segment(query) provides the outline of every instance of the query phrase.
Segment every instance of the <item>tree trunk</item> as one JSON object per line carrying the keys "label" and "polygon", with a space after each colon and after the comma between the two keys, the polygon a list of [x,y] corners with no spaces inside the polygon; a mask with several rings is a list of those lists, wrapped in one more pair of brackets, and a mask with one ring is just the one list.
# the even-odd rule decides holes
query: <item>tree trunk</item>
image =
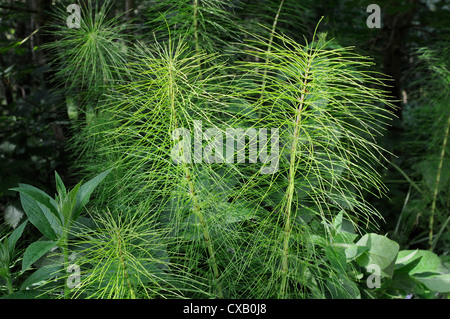
{"label": "tree trunk", "polygon": [[132,20],[133,19],[135,6],[134,0],[125,0],[125,5],[126,17],[128,21]]}
{"label": "tree trunk", "polygon": [[401,66],[405,51],[406,38],[419,2],[418,0],[406,0],[406,4],[413,4],[414,6],[406,11],[403,11],[392,14],[386,13],[384,17],[383,30],[384,37],[383,60],[383,72],[392,77],[394,81],[393,83],[388,83],[393,87],[390,88],[391,94],[397,101],[395,103],[397,107],[395,114],[402,120],[402,97],[401,88],[402,70]]}

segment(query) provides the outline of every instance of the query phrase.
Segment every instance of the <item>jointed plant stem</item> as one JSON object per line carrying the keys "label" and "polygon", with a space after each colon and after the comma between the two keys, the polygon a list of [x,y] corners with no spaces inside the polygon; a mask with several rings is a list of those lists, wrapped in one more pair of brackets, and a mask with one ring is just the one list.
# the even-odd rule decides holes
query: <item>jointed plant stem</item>
{"label": "jointed plant stem", "polygon": [[135,299],[136,297],[130,281],[126,267],[125,261],[123,255],[124,255],[122,247],[122,240],[119,232],[119,228],[115,226],[115,230],[117,238],[116,238],[118,245],[118,253],[120,261],[126,282],[130,293],[131,299]]}
{"label": "jointed plant stem", "polygon": [[296,157],[297,150],[298,138],[300,129],[301,115],[306,94],[306,87],[310,69],[311,62],[311,58],[309,58],[308,65],[305,74],[301,96],[298,106],[293,138],[290,154],[290,163],[288,179],[288,186],[286,192],[286,201],[284,215],[284,220],[285,224],[284,231],[283,247],[282,268],[281,272],[282,276],[282,280],[279,295],[280,298],[285,298],[286,296],[287,277],[288,269],[289,241],[291,234],[291,224],[292,204],[295,185],[295,178],[297,155]]}
{"label": "jointed plant stem", "polygon": [[193,22],[194,33],[195,43],[195,49],[198,56],[199,53],[199,48],[198,29],[198,21],[197,17],[198,11],[198,0],[194,0],[194,2],[193,7],[194,5]]}
{"label": "jointed plant stem", "polygon": [[[193,5],[194,9],[193,18],[193,26],[194,32],[195,48],[196,56],[198,57],[199,69],[201,68],[200,53],[200,49],[198,31],[198,12],[199,0],[194,0],[194,4]],[[201,72],[199,72],[199,75],[201,79]]]}
{"label": "jointed plant stem", "polygon": [[189,168],[186,163],[183,163],[183,167],[187,181],[189,186],[189,190],[193,201],[193,206],[194,212],[200,223],[200,225],[203,231],[203,236],[207,246],[208,252],[210,258],[213,271],[214,279],[216,285],[219,298],[224,298],[222,289],[221,284],[219,281],[220,274],[215,257],[215,254],[208,227],[199,204],[198,198],[195,192],[195,188],[191,178]]}
{"label": "jointed plant stem", "polygon": [[273,23],[271,32],[269,40],[269,45],[268,52],[272,51],[271,50],[271,45],[273,41],[274,35],[278,21],[280,13],[284,3],[284,0],[282,0],[280,3],[278,10]]}
{"label": "jointed plant stem", "polygon": [[[189,191],[191,195],[193,203],[193,210],[200,223],[200,227],[202,228],[204,240],[205,240],[210,260],[217,292],[219,298],[224,298],[222,288],[219,279],[220,275],[215,256],[214,250],[209,231],[207,224],[200,206],[198,198],[196,194],[195,187],[191,177],[191,173],[186,161],[182,161],[183,172],[189,187]],[[173,69],[172,64],[169,69],[170,75],[169,92],[171,108],[172,121],[176,129],[178,127],[178,123],[177,118],[175,102],[175,84],[173,80],[175,75],[172,73]]]}
{"label": "jointed plant stem", "polygon": [[430,214],[429,225],[429,250],[433,250],[433,231],[434,215],[436,208],[436,204],[439,186],[442,168],[445,155],[445,151],[447,143],[449,133],[450,123],[450,114],[449,114],[446,126],[445,134],[443,144],[442,146],[440,158],[434,190],[433,197],[432,205]]}
{"label": "jointed plant stem", "polygon": [[[271,31],[267,49],[265,62],[268,63],[269,61],[269,54],[270,54],[274,36],[274,32],[275,33],[278,20],[282,7],[284,3],[284,0],[282,0],[279,6],[276,16],[275,16]],[[267,76],[267,72],[268,72],[267,68],[265,68],[263,73],[261,89],[261,97],[263,96],[266,84]]]}

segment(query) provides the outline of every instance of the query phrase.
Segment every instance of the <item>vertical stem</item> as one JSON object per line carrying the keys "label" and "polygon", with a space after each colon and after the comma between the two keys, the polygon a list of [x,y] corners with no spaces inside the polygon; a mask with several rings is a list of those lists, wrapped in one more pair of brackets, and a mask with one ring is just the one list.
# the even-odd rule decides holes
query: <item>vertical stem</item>
{"label": "vertical stem", "polygon": [[201,227],[203,231],[203,236],[206,243],[214,277],[214,281],[217,288],[217,293],[220,299],[224,298],[220,281],[219,283],[220,274],[215,257],[215,254],[208,227],[199,203],[198,198],[196,195],[194,186],[189,169],[186,163],[183,160],[183,167],[185,174],[185,176],[188,182],[190,192],[193,202],[194,213],[199,220]]}
{"label": "vertical stem", "polygon": [[128,21],[131,21],[133,18],[134,14],[133,9],[134,11],[134,0],[127,0],[125,1],[125,5],[126,17]]}
{"label": "vertical stem", "polygon": [[[63,254],[64,264],[64,270],[67,271],[69,266],[69,261],[68,242],[68,237],[67,230],[64,230],[63,236],[62,238],[61,249]],[[64,299],[69,299],[70,297],[70,292],[69,288],[67,284],[67,278],[64,284]]]}
{"label": "vertical stem", "polygon": [[194,37],[195,41],[195,50],[198,57],[200,53],[199,43],[198,32],[198,0],[194,0],[194,5],[193,3],[194,8],[193,19]]}
{"label": "vertical stem", "polygon": [[450,123],[450,114],[449,114],[446,126],[445,134],[440,157],[435,185],[431,210],[431,213],[429,221],[429,250],[433,250],[433,231],[434,217],[436,206],[437,197],[441,174],[443,164],[448,137],[449,133]]}
{"label": "vertical stem", "polygon": [[[269,55],[271,51],[271,49],[272,43],[278,20],[282,7],[284,3],[284,0],[282,0],[280,4],[276,15],[273,23],[270,35],[268,46],[266,53],[266,57],[265,62],[268,63],[269,61]],[[264,68],[262,83],[261,87],[261,94],[260,98],[264,97],[263,96],[266,84],[267,72],[267,68]],[[261,118],[261,113],[260,116]]]}
{"label": "vertical stem", "polygon": [[282,0],[280,3],[278,10],[273,23],[271,32],[269,40],[269,53],[270,51],[270,47],[273,41],[273,38],[276,28],[280,13],[284,3],[284,0]]}
{"label": "vertical stem", "polygon": [[10,270],[8,265],[7,269],[6,280],[7,282],[8,294],[12,294],[14,293],[14,289],[13,288],[11,275]]}
{"label": "vertical stem", "polygon": [[129,278],[124,257],[122,256],[124,255],[122,247],[122,240],[119,232],[119,228],[116,224],[115,226],[116,238],[118,245],[118,251],[119,259],[121,264],[125,279],[126,283],[128,287],[131,299],[136,299],[136,297]]}
{"label": "vertical stem", "polygon": [[193,19],[194,39],[195,43],[195,51],[197,59],[198,65],[198,77],[201,81],[202,77],[201,68],[202,61],[200,56],[201,56],[200,46],[199,41],[198,20],[198,16],[199,0],[194,0],[194,5],[193,3],[194,8]]}
{"label": "vertical stem", "polygon": [[[269,55],[271,51],[271,48],[278,20],[282,7],[284,3],[284,0],[282,0],[280,4],[276,15],[273,23],[270,35],[268,46],[268,48],[266,52],[266,64],[269,60]],[[262,87],[262,91],[264,91],[267,74],[267,68],[265,68],[264,71],[263,76]]]}
{"label": "vertical stem", "polygon": [[303,84],[302,92],[298,108],[294,131],[293,140],[290,153],[290,163],[288,179],[288,187],[286,191],[286,203],[284,213],[285,222],[283,244],[282,254],[283,254],[281,266],[281,270],[282,280],[279,294],[279,298],[286,298],[286,292],[288,268],[289,242],[291,231],[291,219],[293,196],[295,187],[294,182],[295,182],[296,162],[297,158],[296,153],[297,151],[298,137],[300,129],[301,115],[306,94],[307,79],[309,74],[311,59],[309,59],[307,69],[305,73],[305,78]]}
{"label": "vertical stem", "polygon": [[[220,281],[219,283],[220,274],[218,266],[215,257],[214,249],[206,220],[200,207],[199,201],[195,191],[195,187],[193,182],[191,176],[190,170],[185,160],[183,160],[182,163],[185,177],[188,183],[189,189],[193,202],[193,208],[194,212],[200,223],[203,233],[203,237],[206,243],[207,248],[210,261],[214,278],[214,282],[217,289],[217,294],[220,299],[225,298],[224,297]],[[171,101],[172,122],[173,122],[176,129],[178,126],[176,111],[175,98],[175,83],[173,82],[174,74],[172,74],[173,68],[172,62],[169,68],[170,75],[169,90],[169,94]]]}

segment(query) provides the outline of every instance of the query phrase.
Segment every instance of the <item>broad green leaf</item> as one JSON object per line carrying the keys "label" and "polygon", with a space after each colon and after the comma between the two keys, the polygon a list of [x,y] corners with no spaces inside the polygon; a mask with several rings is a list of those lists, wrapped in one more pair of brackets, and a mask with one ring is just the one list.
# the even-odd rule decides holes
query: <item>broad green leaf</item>
{"label": "broad green leaf", "polygon": [[347,244],[352,245],[354,240],[358,237],[358,236],[359,235],[344,231],[338,231],[333,238],[333,242],[338,243],[343,243]]}
{"label": "broad green leaf", "polygon": [[368,265],[375,264],[380,267],[382,276],[392,277],[394,270],[395,262],[399,249],[399,245],[395,242],[387,238],[387,237],[372,233],[363,236],[356,244],[358,246],[366,247],[369,249],[356,259],[357,263],[361,266],[367,268]]}
{"label": "broad green leaf", "polygon": [[29,245],[26,250],[23,257],[22,266],[22,271],[26,270],[35,262],[54,247],[56,246],[56,243],[52,241],[38,241]]}
{"label": "broad green leaf", "polygon": [[396,265],[400,265],[403,264],[403,265],[407,264],[413,260],[414,260],[413,258],[416,254],[418,250],[416,250],[411,252],[407,251],[408,253],[406,256],[403,256],[405,251],[400,251],[399,251],[396,262]]}
{"label": "broad green leaf", "polygon": [[10,268],[10,264],[11,254],[10,254],[8,246],[9,246],[8,242],[8,238],[7,237],[2,241],[0,243],[0,267]]}
{"label": "broad green leaf", "polygon": [[83,208],[87,203],[89,200],[90,196],[99,183],[110,173],[112,169],[110,169],[98,175],[92,179],[81,186],[77,194],[77,198],[75,207],[72,219],[74,221],[77,219]]}
{"label": "broad green leaf", "polygon": [[[444,268],[445,269],[449,270],[450,268],[450,256],[448,255],[440,255],[439,258],[441,259],[441,263]],[[449,233],[449,237],[450,239],[450,235]]]}
{"label": "broad green leaf", "polygon": [[63,182],[57,172],[55,170],[55,178],[57,191],[59,195],[60,199],[65,197],[66,195],[66,188]]}
{"label": "broad green leaf", "polygon": [[421,256],[416,257],[418,250],[410,251],[412,250],[402,250],[401,252],[400,250],[395,264],[395,274],[401,274],[399,273],[409,274],[410,271],[419,263],[422,258]]}
{"label": "broad green leaf", "polygon": [[38,269],[25,280],[21,286],[20,290],[24,290],[31,286],[32,285],[37,283],[48,279],[55,276],[60,272],[62,268],[61,265],[52,265],[50,266],[46,266]]}
{"label": "broad green leaf", "polygon": [[10,254],[12,254],[15,248],[16,243],[22,234],[24,229],[27,224],[28,220],[26,220],[19,226],[10,234],[8,238],[9,250]]}
{"label": "broad green leaf", "polygon": [[351,221],[343,216],[348,214],[343,210],[342,210],[334,217],[332,225],[335,230],[348,232],[354,234],[355,230],[353,225]]}
{"label": "broad green leaf", "polygon": [[401,291],[405,293],[406,294],[411,292],[415,290],[415,288],[417,285],[416,281],[406,272],[401,271],[403,270],[398,270],[396,269],[393,276],[392,280],[389,283],[389,288],[392,289],[396,289]]}
{"label": "broad green leaf", "polygon": [[345,211],[341,210],[338,215],[336,215],[334,219],[332,224],[334,232],[333,239],[333,243],[339,243],[352,244],[353,242],[358,236],[354,233],[354,229],[352,223],[343,217]]}
{"label": "broad green leaf", "polygon": [[48,221],[54,232],[56,233],[58,239],[59,238],[60,238],[63,229],[60,220],[55,217],[48,209],[40,204],[38,204]]}
{"label": "broad green leaf", "polygon": [[414,274],[413,278],[418,281],[425,285],[426,287],[432,291],[440,292],[441,293],[445,293],[450,292],[450,274],[440,274],[424,273]]}
{"label": "broad green leaf", "polygon": [[341,273],[338,278],[334,276],[327,281],[326,285],[333,299],[359,299],[361,298],[359,289],[358,289],[357,285],[346,276]]}
{"label": "broad green leaf", "polygon": [[72,221],[72,215],[74,212],[77,199],[77,195],[79,191],[81,184],[82,183],[78,183],[71,191],[67,193],[65,197],[62,200],[62,208],[61,206],[62,213],[61,211],[64,221],[64,223],[66,226],[68,222]]}
{"label": "broad green leaf", "polygon": [[256,209],[250,207],[244,202],[228,203],[230,202],[224,202],[220,204],[219,210],[222,210],[225,215],[225,222],[230,223],[244,221],[256,217]]}
{"label": "broad green leaf", "polygon": [[92,230],[96,229],[97,226],[92,218],[84,217],[79,217],[76,222],[71,225],[71,233],[75,233],[73,234],[85,232],[87,229]]}
{"label": "broad green leaf", "polygon": [[[413,275],[420,273],[435,273],[440,272],[441,261],[438,256],[434,253],[430,251],[426,250],[417,250],[417,252],[411,257],[410,262],[420,257],[420,260],[415,267],[410,270],[408,274]],[[403,250],[399,252],[399,258],[401,259],[409,255],[414,251],[411,250]]]}
{"label": "broad green leaf", "polygon": [[331,246],[327,246],[325,249],[325,255],[329,262],[336,272],[341,273],[345,273],[346,269],[346,263],[347,265],[345,253],[341,250],[335,248]]}
{"label": "broad green leaf", "polygon": [[370,247],[363,246],[359,246],[355,244],[353,244],[351,245],[345,249],[345,254],[347,261],[351,261],[354,260],[360,256],[361,256],[361,254],[370,249],[368,248]]}
{"label": "broad green leaf", "polygon": [[396,262],[395,267],[395,274],[399,274],[404,273],[409,275],[409,273],[420,261],[422,257],[421,257],[410,260],[406,263],[398,264]]}
{"label": "broad green leaf", "polygon": [[56,218],[60,219],[59,212],[58,214],[57,204],[54,199],[49,196],[49,195],[37,188],[33,186],[25,184],[19,184],[19,186],[20,187],[11,189],[19,192],[26,195],[36,202],[46,207]]}
{"label": "broad green leaf", "polygon": [[343,211],[341,210],[334,218],[332,223],[333,227],[336,231],[340,231],[342,226],[343,216]]}
{"label": "broad green leaf", "polygon": [[54,227],[56,221],[54,219],[53,214],[51,214],[45,206],[41,205],[37,202],[32,199],[24,193],[20,193],[20,197],[22,206],[24,210],[27,215],[30,222],[44,235],[51,240],[57,240],[58,236],[53,227]]}

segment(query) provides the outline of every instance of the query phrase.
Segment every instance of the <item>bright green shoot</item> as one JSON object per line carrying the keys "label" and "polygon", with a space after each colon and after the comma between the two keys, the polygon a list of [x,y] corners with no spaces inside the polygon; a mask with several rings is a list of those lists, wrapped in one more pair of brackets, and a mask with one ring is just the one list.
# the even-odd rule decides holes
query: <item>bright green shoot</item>
{"label": "bright green shoot", "polygon": [[[87,204],[92,193],[97,186],[109,173],[111,168],[83,184],[79,183],[70,191],[67,191],[59,175],[55,172],[57,194],[55,199],[54,199],[39,189],[33,186],[25,184],[19,184],[19,187],[11,189],[19,192],[22,206],[29,220],[46,238],[46,240],[34,242],[26,250],[23,258],[22,267],[22,271],[28,270],[34,262],[55,247],[59,247],[64,258],[64,270],[69,266],[69,234],[71,227],[78,218],[84,207]],[[66,298],[69,297],[69,288],[65,284],[64,294]]]}
{"label": "bright green shoot", "polygon": [[11,271],[11,267],[16,256],[16,244],[18,240],[22,234],[26,226],[28,221],[26,220],[12,232],[12,233],[0,240],[0,276],[5,278],[7,283],[8,294],[12,294],[14,292],[12,276]]}
{"label": "bright green shoot", "polygon": [[[255,198],[259,205],[274,207],[272,213],[262,217],[261,234],[255,237],[255,251],[253,255],[261,253],[261,245],[274,247],[264,257],[261,277],[269,276],[278,290],[277,297],[282,298],[300,297],[303,289],[309,285],[306,274],[314,268],[310,263],[320,263],[322,251],[331,239],[332,219],[337,212],[344,211],[350,220],[371,223],[380,216],[364,199],[364,194],[377,189],[382,195],[384,188],[373,165],[382,157],[382,150],[375,142],[375,137],[383,128],[390,112],[385,105],[391,105],[385,93],[379,89],[381,82],[378,75],[367,70],[371,62],[345,48],[330,49],[323,33],[314,42],[302,45],[282,35],[272,33],[273,38],[267,39],[255,36],[256,40],[250,41],[246,53],[262,62],[243,62],[241,70],[248,70],[248,88],[239,89],[248,101],[254,101],[253,108],[261,117],[256,120],[254,125],[283,128],[280,138],[281,155],[279,161],[280,169],[273,176],[265,177],[256,172],[239,194],[245,199]],[[324,242],[312,244],[314,230],[309,222],[303,222],[312,218],[322,223]],[[296,286],[302,287],[297,291],[288,289]],[[267,297],[276,297],[272,292],[267,292]],[[264,83],[255,87],[254,82]]]}

